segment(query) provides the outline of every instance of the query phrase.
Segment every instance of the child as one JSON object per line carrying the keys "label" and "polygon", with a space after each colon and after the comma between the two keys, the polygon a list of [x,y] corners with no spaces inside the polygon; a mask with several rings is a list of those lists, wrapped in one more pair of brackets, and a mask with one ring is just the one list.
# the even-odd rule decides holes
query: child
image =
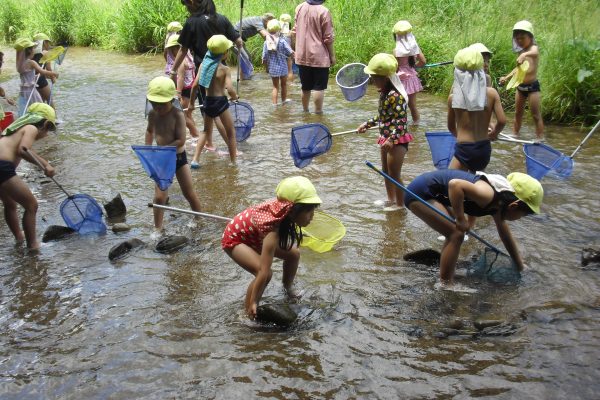
{"label": "child", "polygon": [[[232,101],[237,100],[237,95],[232,85],[230,69],[221,63],[222,58],[226,58],[229,49],[233,47],[233,43],[223,35],[214,35],[207,42],[208,50],[200,67],[200,71],[193,82],[191,98],[195,98],[198,84],[206,88],[206,96],[203,100],[203,107],[205,115],[204,122],[204,129],[198,141],[192,163],[192,168],[199,168],[198,159],[206,141],[206,135],[211,132],[215,118],[219,117],[225,129],[225,134],[222,133],[223,139],[226,143],[228,148],[231,162],[235,162],[237,154],[235,129],[232,116],[228,109],[229,103],[224,91],[227,91]],[[194,109],[194,102],[190,102],[190,107]]]}
{"label": "child", "polygon": [[[397,74],[397,60],[390,54],[381,53],[372,57],[364,72],[370,75],[373,82],[380,92],[378,115],[370,119],[358,127],[358,132],[363,133],[370,127],[378,125],[380,134],[378,141],[380,147],[382,166],[383,170],[396,180],[401,182],[401,170],[404,158],[408,150],[408,144],[414,139],[407,129],[407,101],[408,95]],[[377,200],[375,204],[383,207],[385,212],[400,210],[403,206],[403,192],[386,180],[385,183],[387,195],[387,200],[383,201]]]}
{"label": "child", "polygon": [[[23,159],[35,164],[34,156],[44,167],[45,176],[52,177],[56,173],[50,163],[39,156],[33,151],[32,146],[35,141],[46,137],[49,131],[55,131],[56,116],[54,111],[49,105],[42,103],[33,103],[24,115],[15,121],[0,134],[0,198],[4,206],[4,214],[6,222],[17,242],[21,242],[25,239],[29,249],[35,250],[39,248],[39,243],[36,237],[36,223],[37,203],[36,199],[28,187],[16,173],[16,168]],[[19,218],[17,210],[17,204],[21,205],[25,210],[22,220],[22,231],[19,226]]]}
{"label": "child", "polygon": [[16,68],[20,75],[21,83],[19,97],[19,116],[23,115],[28,105],[38,102],[42,102],[43,100],[36,88],[37,78],[35,74],[37,72],[40,76],[44,76],[56,79],[58,75],[57,73],[43,69],[32,59],[34,54],[33,50],[35,43],[26,38],[20,38],[15,42],[14,47],[17,51],[16,56]]}
{"label": "child", "polygon": [[[513,127],[513,135],[518,136],[521,128],[525,104],[528,100],[531,113],[535,123],[535,129],[537,138],[542,140],[543,136],[544,126],[541,114],[541,106],[540,85],[537,79],[537,73],[539,61],[539,50],[534,38],[533,27],[529,21],[518,21],[513,28],[513,51],[518,53],[517,66],[528,60],[529,68],[522,83],[517,88],[515,95],[515,115]],[[500,78],[499,83],[502,85],[517,72],[518,66],[512,72],[505,76]]]}
{"label": "child", "polygon": [[[42,68],[49,71],[52,71],[51,67],[49,62],[43,65],[38,63],[43,56],[49,49],[50,39],[46,34],[42,33],[38,33],[32,38],[36,44],[34,49],[34,53],[33,60]],[[37,83],[37,89],[45,103],[49,103],[50,99],[51,92],[51,88],[45,76],[43,75],[39,75]],[[54,78],[52,78],[52,83],[56,82]],[[49,104],[53,107],[54,108],[53,104]]]}
{"label": "child", "polygon": [[267,28],[268,34],[263,45],[262,62],[266,67],[271,77],[273,85],[272,94],[272,101],[273,105],[277,105],[278,91],[281,85],[281,99],[283,104],[289,101],[287,98],[287,79],[288,71],[287,59],[294,54],[293,50],[286,40],[281,37],[280,33],[281,27],[279,21],[273,19],[268,22]]}
{"label": "child", "polygon": [[492,53],[484,44],[480,43],[474,43],[469,47],[481,53],[483,60],[483,69],[485,74],[486,80],[486,87],[492,87],[491,80],[490,72],[489,70]]}
{"label": "child", "polygon": [[416,100],[416,94],[423,89],[415,68],[425,66],[426,60],[417,43],[412,31],[412,25],[407,21],[398,21],[393,28],[394,37],[396,44],[394,51],[394,55],[398,62],[398,75],[404,86],[408,95],[408,104],[411,114],[413,125],[418,125],[420,121],[420,115],[417,109]]}
{"label": "child", "polygon": [[173,21],[168,24],[167,29],[167,33],[165,39],[164,45],[163,56],[166,62],[165,73],[167,75],[169,75],[175,60],[175,56],[171,55],[167,50],[167,45],[171,37],[175,35],[179,35],[180,31],[184,28],[179,21]]}
{"label": "child", "polygon": [[[185,118],[182,111],[171,105],[176,93],[176,89],[172,80],[164,76],[155,78],[148,84],[147,99],[151,102],[153,109],[148,115],[148,122],[145,137],[145,145],[152,145],[155,140],[158,146],[176,146],[177,150],[176,167],[176,174],[177,180],[184,196],[194,211],[200,211],[200,202],[194,190],[191,172],[187,164],[187,158],[185,150]],[[155,189],[154,203],[165,205],[168,197],[168,190],[162,191],[157,185]],[[154,207],[154,224],[157,231],[163,230],[163,211]]]}
{"label": "child", "polygon": [[254,319],[257,308],[264,291],[272,276],[272,266],[274,256],[283,260],[283,285],[289,297],[300,297],[293,287],[293,283],[301,256],[298,247],[302,240],[302,233],[299,227],[305,227],[311,222],[315,210],[321,202],[314,186],[307,178],[300,176],[283,179],[276,188],[276,198],[248,208],[237,215],[226,227],[222,239],[222,248],[235,262],[255,277],[248,287],[245,300],[245,308],[248,315]]}
{"label": "child", "polygon": [[410,195],[405,197],[405,206],[437,232],[445,236],[445,241],[442,249],[440,261],[440,278],[442,285],[452,284],[456,263],[468,224],[465,215],[474,216],[489,215],[493,217],[499,236],[508,252],[520,271],[524,269],[524,264],[506,221],[513,221],[533,213],[539,213],[543,197],[543,189],[539,181],[525,174],[516,172],[505,178],[499,175],[485,174],[476,175],[463,171],[447,169],[429,172],[417,177],[409,184],[408,189],[433,206],[450,214],[448,208],[452,206],[452,213],[456,219],[455,225],[443,218]]}
{"label": "child", "polygon": [[[192,114],[192,110],[189,109],[191,90],[195,76],[195,68],[191,54],[188,52],[186,57],[179,67],[176,76],[174,76],[176,83],[177,93],[180,103],[183,108],[187,127],[192,137],[197,139],[199,137]],[[165,46],[165,50],[168,57],[173,61],[181,45],[178,43],[179,35],[172,35]],[[171,66],[167,66],[170,72]]]}
{"label": "child", "polygon": [[[0,98],[4,98],[9,105],[15,106],[15,101],[10,98],[6,97],[6,93],[2,87],[0,87]],[[0,121],[4,119],[5,116],[4,111],[1,104],[0,105]],[[4,53],[0,52],[0,73],[1,73],[3,62]]]}
{"label": "child", "polygon": [[[294,48],[294,44],[292,42],[292,33],[291,19],[292,21],[291,15],[287,14],[281,14],[279,20],[281,27],[281,35],[283,39],[287,42],[292,49]],[[288,77],[288,83],[292,82],[294,76],[292,66],[293,60],[293,56],[287,57]]]}
{"label": "child", "polygon": [[[454,156],[448,168],[459,169],[472,172],[483,171],[489,163],[491,155],[491,147],[490,140],[496,140],[499,132],[504,128],[506,121],[499,95],[495,89],[486,86],[485,73],[483,69],[484,61],[480,52],[473,47],[469,47],[458,51],[454,59],[454,82],[448,100],[447,122],[449,131],[457,138]],[[493,113],[498,121],[490,133],[487,133]]]}

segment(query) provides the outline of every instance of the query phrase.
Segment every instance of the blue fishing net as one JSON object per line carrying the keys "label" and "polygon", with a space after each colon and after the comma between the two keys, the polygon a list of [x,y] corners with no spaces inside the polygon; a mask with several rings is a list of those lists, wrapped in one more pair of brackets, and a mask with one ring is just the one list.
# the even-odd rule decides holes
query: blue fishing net
{"label": "blue fishing net", "polygon": [[524,144],[523,149],[526,156],[526,162],[527,174],[541,181],[544,176],[550,172],[554,175],[565,179],[571,175],[573,167],[573,160],[559,151],[543,143],[536,143],[532,144]]}
{"label": "blue fishing net", "polygon": [[248,79],[252,77],[254,71],[252,63],[249,58],[247,53],[243,50],[240,54],[239,60],[240,64],[240,68],[242,72],[245,79]]}
{"label": "blue fishing net", "polygon": [[450,132],[426,132],[426,137],[430,147],[434,166],[438,169],[447,169],[454,155],[456,139]]}
{"label": "blue fishing net", "polygon": [[230,102],[230,107],[229,109],[232,115],[236,132],[236,141],[241,142],[245,141],[250,135],[251,131],[254,126],[255,122],[254,117],[254,112],[251,106],[247,103],[239,101]]}
{"label": "blue fishing net", "polygon": [[314,123],[292,128],[290,154],[294,161],[295,167],[302,168],[310,164],[312,158],[326,152],[331,148],[332,142],[332,137],[327,127],[318,123]]}
{"label": "blue fishing net", "polygon": [[76,194],[62,201],[60,208],[61,215],[67,226],[77,231],[81,234],[94,233],[104,233],[106,230],[106,226],[103,221],[103,214],[100,205],[91,196],[84,194]]}
{"label": "blue fishing net", "polygon": [[133,145],[131,147],[140,160],[141,164],[148,175],[155,181],[159,188],[163,191],[167,190],[172,183],[176,170],[176,147],[172,146],[159,146]]}
{"label": "blue fishing net", "polygon": [[488,248],[487,247],[479,259],[470,265],[467,270],[467,276],[480,278],[496,284],[508,284],[517,283],[521,278],[521,274],[516,265],[511,258]]}
{"label": "blue fishing net", "polygon": [[336,82],[341,89],[344,96],[347,101],[355,101],[363,97],[367,89],[369,79],[369,75],[364,72],[365,65],[360,63],[351,63],[353,64],[348,64],[341,68],[336,75]]}

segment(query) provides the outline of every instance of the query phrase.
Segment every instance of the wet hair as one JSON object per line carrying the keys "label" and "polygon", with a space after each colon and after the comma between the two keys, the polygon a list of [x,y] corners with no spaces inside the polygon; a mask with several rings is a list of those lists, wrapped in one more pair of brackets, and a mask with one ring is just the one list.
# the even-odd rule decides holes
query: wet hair
{"label": "wet hair", "polygon": [[290,250],[296,242],[299,245],[302,241],[303,236],[299,226],[294,221],[299,214],[313,210],[317,208],[319,204],[309,204],[295,203],[288,214],[281,222],[278,229],[279,241],[279,247],[286,250]]}
{"label": "wet hair", "polygon": [[409,66],[412,68],[415,68],[416,66],[415,56],[409,56],[408,59]]}
{"label": "wet hair", "polygon": [[381,90],[380,94],[380,98],[381,100],[385,100],[390,90],[394,89],[394,87],[390,79],[388,78],[386,82],[385,87]]}
{"label": "wet hair", "polygon": [[517,200],[519,209],[529,214],[533,214],[534,213],[526,203],[519,199],[517,197],[513,192],[507,191],[503,191],[498,193],[498,204],[499,206],[501,219],[505,219],[505,216],[508,210],[508,206]]}

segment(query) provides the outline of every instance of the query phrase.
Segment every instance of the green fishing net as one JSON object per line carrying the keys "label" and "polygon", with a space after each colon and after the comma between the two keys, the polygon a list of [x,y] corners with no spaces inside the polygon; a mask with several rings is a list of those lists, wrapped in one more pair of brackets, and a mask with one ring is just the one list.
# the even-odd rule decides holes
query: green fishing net
{"label": "green fishing net", "polygon": [[470,265],[467,270],[467,276],[484,279],[493,283],[502,284],[510,284],[518,282],[521,278],[521,274],[517,266],[510,257],[497,252],[491,249],[486,248],[479,258]]}

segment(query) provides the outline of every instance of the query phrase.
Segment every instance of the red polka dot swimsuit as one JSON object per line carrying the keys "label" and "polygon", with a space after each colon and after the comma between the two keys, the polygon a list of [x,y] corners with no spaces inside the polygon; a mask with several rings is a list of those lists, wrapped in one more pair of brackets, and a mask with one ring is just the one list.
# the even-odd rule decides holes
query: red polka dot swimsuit
{"label": "red polka dot swimsuit", "polygon": [[264,238],[267,234],[275,230],[279,224],[288,214],[293,206],[292,202],[283,200],[273,199],[255,206],[250,207],[235,216],[233,220],[228,224],[223,233],[221,245],[223,249],[233,248],[239,244],[244,243],[260,254],[262,250],[262,246]]}

